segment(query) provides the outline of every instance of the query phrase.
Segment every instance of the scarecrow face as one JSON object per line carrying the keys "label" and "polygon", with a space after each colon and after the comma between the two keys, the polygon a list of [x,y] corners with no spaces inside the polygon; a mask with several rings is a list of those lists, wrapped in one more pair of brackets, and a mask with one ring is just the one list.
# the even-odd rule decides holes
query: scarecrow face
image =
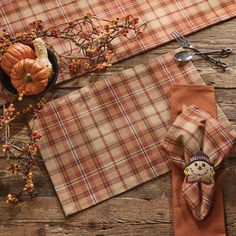
{"label": "scarecrow face", "polygon": [[212,166],[206,162],[204,161],[199,160],[195,161],[185,168],[184,173],[191,178],[190,179],[190,180],[194,181],[206,181],[214,176],[214,170]]}
{"label": "scarecrow face", "polygon": [[211,168],[212,168],[207,162],[203,161],[197,161],[193,162],[193,163],[189,165],[189,175],[193,175],[202,176],[209,175],[211,172]]}

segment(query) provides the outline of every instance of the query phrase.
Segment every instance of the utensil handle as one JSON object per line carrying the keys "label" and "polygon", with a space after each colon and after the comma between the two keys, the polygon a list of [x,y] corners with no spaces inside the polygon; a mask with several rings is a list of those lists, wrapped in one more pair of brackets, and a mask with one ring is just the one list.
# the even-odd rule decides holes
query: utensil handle
{"label": "utensil handle", "polygon": [[224,62],[222,62],[222,61],[218,59],[218,60],[208,55],[204,55],[207,59],[216,65],[223,68],[224,69],[228,68],[228,64]]}
{"label": "utensil handle", "polygon": [[[227,67],[228,69],[228,64],[224,62],[221,61],[221,60],[213,58],[213,57],[207,54],[198,54],[201,56],[205,58],[217,66],[222,68],[224,71]],[[198,53],[202,52],[196,48],[192,47],[188,48],[191,49]]]}
{"label": "utensil handle", "polygon": [[232,49],[230,48],[223,48],[220,50],[208,51],[204,52],[200,51],[195,53],[197,55],[218,55],[222,57],[227,57],[232,53]]}

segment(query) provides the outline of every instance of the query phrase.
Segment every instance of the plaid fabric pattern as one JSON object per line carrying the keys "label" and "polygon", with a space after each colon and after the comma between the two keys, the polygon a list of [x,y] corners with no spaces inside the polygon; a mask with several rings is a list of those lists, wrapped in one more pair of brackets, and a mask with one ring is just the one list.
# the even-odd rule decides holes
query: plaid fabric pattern
{"label": "plaid fabric pattern", "polygon": [[[148,23],[143,35],[138,39],[133,34],[130,41],[125,39],[117,39],[114,43],[114,47],[116,51],[114,62],[119,61],[167,42],[171,40],[170,32],[176,30],[183,34],[188,34],[236,15],[236,7],[235,0],[197,0],[193,1],[185,0],[160,0],[156,1],[148,0],[134,0],[130,1],[122,0],[111,1],[103,0],[49,0],[45,1],[39,0],[23,0],[19,1],[11,0],[2,0],[0,4],[1,20],[0,27],[6,29],[12,33],[26,31],[29,23],[40,18],[45,24],[45,26],[56,25],[60,25],[73,20],[89,12],[103,18],[122,18],[127,15],[133,15],[140,18],[140,23]],[[57,51],[64,54],[70,51],[70,45],[60,41],[53,41],[53,45]],[[58,82],[64,81],[71,78],[69,75],[61,73]]]}
{"label": "plaid fabric pattern", "polygon": [[[160,147],[160,143],[164,138],[170,126],[170,115],[169,90],[172,84],[203,84],[202,80],[192,63],[181,66],[174,61],[173,54],[169,53],[122,72],[115,77],[107,78],[98,82],[90,89],[84,88],[48,103],[43,109],[35,126],[43,135],[41,145],[41,154],[64,211],[68,215],[89,207],[169,171],[169,161]],[[232,129],[227,119],[218,107],[218,118],[230,131]]]}
{"label": "plaid fabric pattern", "polygon": [[[200,150],[208,156],[211,164],[217,169],[232,149],[234,142],[234,137],[229,133],[227,129],[211,116],[207,113],[195,107],[191,106],[188,109],[178,116],[173,124],[170,128],[162,144],[162,146],[167,153],[169,158],[182,169],[184,169],[196,152]],[[182,188],[183,194],[195,218],[199,220],[203,220],[209,212],[212,204],[212,199],[214,195],[214,181],[209,183],[201,182],[192,182],[188,181],[188,176],[186,176],[183,183]]]}

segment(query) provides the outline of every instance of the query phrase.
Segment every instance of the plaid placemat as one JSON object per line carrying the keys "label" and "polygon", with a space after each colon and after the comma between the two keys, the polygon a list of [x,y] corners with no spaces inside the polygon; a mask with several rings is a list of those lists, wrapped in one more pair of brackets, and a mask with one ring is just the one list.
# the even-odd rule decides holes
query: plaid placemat
{"label": "plaid placemat", "polygon": [[[18,1],[12,0],[1,0],[0,7],[0,12],[2,17],[0,23],[0,28],[6,28],[10,33],[26,31],[29,23],[40,18],[45,24],[45,26],[56,25],[60,25],[73,20],[89,12],[100,17],[107,18],[122,18],[128,15],[137,16],[140,20],[140,24],[147,23],[147,26],[142,37],[138,39],[133,35],[130,41],[125,39],[118,39],[114,42],[114,46],[116,53],[114,61],[119,61],[157,46],[171,40],[170,32],[175,30],[183,34],[187,34],[232,17],[236,15],[236,7],[235,0],[197,0],[193,1],[187,0],[133,0],[129,1],[121,0],[112,1],[102,0],[49,0],[45,1],[39,0],[22,0]],[[70,46],[61,41],[53,42],[53,45],[58,52],[65,53],[70,51]],[[58,82],[65,81],[71,77],[61,73]]]}
{"label": "plaid placemat", "polygon": [[[41,146],[41,154],[66,216],[91,206],[165,173],[169,170],[167,158],[161,150],[160,145],[170,126],[170,116],[169,89],[172,84],[205,84],[192,63],[182,66],[173,61],[173,54],[169,53],[122,72],[115,77],[107,78],[96,83],[91,90],[84,88],[48,103],[43,109],[36,124],[35,129],[39,129],[43,135]],[[218,119],[231,131],[231,126],[222,111],[218,107]]]}

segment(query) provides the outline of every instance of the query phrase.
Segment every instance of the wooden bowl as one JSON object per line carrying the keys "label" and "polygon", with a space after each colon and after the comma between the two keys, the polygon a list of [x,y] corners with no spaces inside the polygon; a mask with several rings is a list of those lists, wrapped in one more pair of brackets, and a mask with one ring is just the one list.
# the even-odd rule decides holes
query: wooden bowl
{"label": "wooden bowl", "polygon": [[[49,61],[50,61],[52,65],[53,71],[54,72],[52,78],[49,80],[47,85],[45,89],[41,93],[34,95],[30,95],[26,97],[42,95],[43,94],[52,88],[55,84],[57,80],[59,72],[59,68],[56,56],[55,55],[50,49],[47,49]],[[0,80],[3,87],[12,95],[17,95],[18,93],[16,89],[12,85],[10,77],[0,68]]]}

